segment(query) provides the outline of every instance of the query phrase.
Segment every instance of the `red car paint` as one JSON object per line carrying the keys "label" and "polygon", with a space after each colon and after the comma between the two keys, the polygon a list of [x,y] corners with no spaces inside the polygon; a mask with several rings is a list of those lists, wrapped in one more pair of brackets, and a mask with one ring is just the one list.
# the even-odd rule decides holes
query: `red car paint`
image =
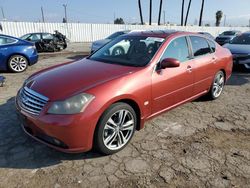
{"label": "red car paint", "polygon": [[[164,33],[160,32],[136,32],[127,35],[133,35],[165,38],[165,41],[148,65],[144,67],[134,67],[104,63],[86,59],[86,58],[76,62],[72,62],[46,69],[35,74],[30,77],[27,87],[49,98],[49,100],[39,115],[33,115],[25,111],[17,104],[16,106],[25,126],[25,131],[35,139],[63,152],[82,152],[90,150],[93,146],[93,140],[95,129],[99,119],[105,110],[112,104],[118,101],[123,101],[133,105],[134,108],[138,108],[137,112],[140,118],[140,122],[137,128],[138,131],[143,128],[145,121],[159,114],[182,104],[186,102],[191,101],[208,92],[211,86],[215,74],[221,69],[226,75],[226,80],[230,77],[232,70],[232,56],[230,52],[218,45],[216,47],[216,52],[196,59],[192,59],[176,68],[167,68],[163,70],[154,70],[159,61],[161,55],[172,39],[182,36],[203,36],[198,34],[183,32]],[[53,101],[60,101],[83,92],[94,95],[95,99],[91,101],[84,111],[80,113],[72,115],[58,115],[48,114],[47,112]],[[40,134],[47,135],[63,142],[68,148],[62,148],[44,141],[36,136]]]}

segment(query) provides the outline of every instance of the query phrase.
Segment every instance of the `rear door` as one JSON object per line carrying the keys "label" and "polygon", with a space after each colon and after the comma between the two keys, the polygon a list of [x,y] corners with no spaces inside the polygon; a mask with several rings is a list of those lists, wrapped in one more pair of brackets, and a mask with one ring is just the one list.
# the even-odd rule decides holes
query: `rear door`
{"label": "rear door", "polygon": [[187,41],[187,37],[178,37],[170,42],[162,56],[161,59],[162,60],[166,58],[173,58],[178,59],[181,63],[179,67],[175,67],[163,69],[159,69],[154,72],[152,78],[152,99],[153,97],[152,113],[155,114],[166,109],[173,107],[178,104],[188,99],[193,96],[193,84],[194,80],[193,67],[194,62],[190,58],[190,52]]}
{"label": "rear door", "polygon": [[194,81],[194,95],[197,95],[208,90],[210,88],[215,72],[217,60],[215,54],[214,55],[215,46],[209,46],[213,44],[212,43],[209,45],[210,42],[212,42],[212,41],[208,42],[208,40],[202,37],[198,36],[190,36],[190,42],[192,47],[193,57],[195,62]]}

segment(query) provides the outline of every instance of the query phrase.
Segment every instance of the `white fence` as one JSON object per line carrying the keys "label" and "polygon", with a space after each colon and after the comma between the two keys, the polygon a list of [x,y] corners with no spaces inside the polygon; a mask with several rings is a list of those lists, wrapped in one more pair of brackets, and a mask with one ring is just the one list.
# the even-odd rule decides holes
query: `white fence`
{"label": "white fence", "polygon": [[22,22],[2,22],[2,33],[5,34],[14,36],[19,37],[27,33],[38,32],[48,32],[53,33],[55,29],[66,35],[68,39],[72,42],[90,42],[107,37],[107,36],[116,31],[123,30],[166,30],[166,29],[187,31],[194,32],[202,31],[211,33],[212,35],[216,36],[220,33],[226,30],[235,30],[246,31],[250,29],[246,27],[207,27],[189,26],[185,27],[177,26],[160,26],[138,25],[125,25],[103,24],[96,24],[74,23],[44,23]]}

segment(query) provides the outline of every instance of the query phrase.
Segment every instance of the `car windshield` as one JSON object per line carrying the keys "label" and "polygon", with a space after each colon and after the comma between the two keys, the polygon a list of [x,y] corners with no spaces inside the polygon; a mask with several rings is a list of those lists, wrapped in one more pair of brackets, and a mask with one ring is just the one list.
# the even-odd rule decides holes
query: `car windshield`
{"label": "car windshield", "polygon": [[234,44],[240,44],[244,45],[245,44],[250,45],[250,34],[243,34],[241,35],[236,37],[229,43]]}
{"label": "car windshield", "polygon": [[113,40],[114,39],[123,34],[125,33],[123,32],[116,32],[107,37],[107,39]]}
{"label": "car windshield", "polygon": [[119,65],[132,66],[144,66],[148,64],[157,51],[164,41],[164,38],[153,37],[139,36],[122,36],[118,38],[109,43],[93,54],[89,57],[89,59],[106,63],[119,64]]}
{"label": "car windshield", "polygon": [[232,31],[226,31],[222,33],[224,34],[222,35],[228,36],[235,35],[236,32]]}
{"label": "car windshield", "polygon": [[20,37],[20,38],[24,40],[28,38],[28,37],[32,35],[30,34],[26,34]]}

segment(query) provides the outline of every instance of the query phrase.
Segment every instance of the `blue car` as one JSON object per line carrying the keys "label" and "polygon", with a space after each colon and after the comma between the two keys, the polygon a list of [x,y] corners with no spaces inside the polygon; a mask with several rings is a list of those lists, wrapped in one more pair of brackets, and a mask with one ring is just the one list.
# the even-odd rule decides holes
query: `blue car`
{"label": "blue car", "polygon": [[29,65],[31,65],[35,64],[38,60],[38,56],[36,48],[34,44],[24,40],[17,38],[5,35],[0,34],[0,70],[7,70],[18,73],[21,72],[25,71]]}

